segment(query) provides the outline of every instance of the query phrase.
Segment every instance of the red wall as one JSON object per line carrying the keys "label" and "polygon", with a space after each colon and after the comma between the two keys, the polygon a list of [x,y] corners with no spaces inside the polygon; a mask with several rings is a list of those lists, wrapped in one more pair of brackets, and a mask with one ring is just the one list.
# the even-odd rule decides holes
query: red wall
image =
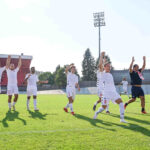
{"label": "red wall", "polygon": [[[23,83],[25,76],[29,71],[30,66],[31,62],[31,60],[29,59],[22,59],[22,65],[19,71],[18,72],[17,79],[18,77],[18,86],[23,86]],[[1,85],[7,85],[7,74],[5,70],[2,75]],[[5,66],[6,64],[6,58],[0,58],[1,66]],[[13,59],[12,57],[11,62],[12,63],[16,64],[15,65],[16,68],[18,65],[18,59]]]}

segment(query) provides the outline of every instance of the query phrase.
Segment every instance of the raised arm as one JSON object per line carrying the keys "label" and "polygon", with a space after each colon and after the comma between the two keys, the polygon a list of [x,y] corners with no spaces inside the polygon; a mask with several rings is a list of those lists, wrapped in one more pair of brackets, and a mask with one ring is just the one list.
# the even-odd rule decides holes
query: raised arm
{"label": "raised arm", "polygon": [[133,64],[135,60],[134,61],[134,57],[132,57],[132,61],[129,68],[129,72],[132,73],[133,71],[132,66],[133,68]]}
{"label": "raised arm", "polygon": [[140,71],[144,71],[146,64],[146,58],[147,57],[143,56],[143,63],[142,70]]}
{"label": "raised arm", "polygon": [[11,57],[9,54],[6,62],[6,69],[8,69],[10,65]]}
{"label": "raised arm", "polygon": [[73,63],[69,65],[68,65],[65,70],[66,75],[67,74],[69,70],[71,67],[71,66],[75,65]]}
{"label": "raised arm", "polygon": [[22,63],[21,56],[19,56],[18,67],[19,69],[21,67]]}
{"label": "raised arm", "polygon": [[105,52],[102,52],[100,56],[99,64],[99,68],[100,72],[103,72],[103,59],[105,55]]}

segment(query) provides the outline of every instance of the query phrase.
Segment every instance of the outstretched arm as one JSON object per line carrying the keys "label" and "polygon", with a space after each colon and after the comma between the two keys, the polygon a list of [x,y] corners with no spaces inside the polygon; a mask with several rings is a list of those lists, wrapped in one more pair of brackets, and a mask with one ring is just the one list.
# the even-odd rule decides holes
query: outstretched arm
{"label": "outstretched arm", "polygon": [[129,72],[132,73],[133,71],[132,66],[133,68],[133,64],[135,60],[134,61],[134,57],[132,57],[132,61],[129,68]]}
{"label": "outstretched arm", "polygon": [[21,56],[19,56],[18,68],[20,68],[22,64]]}
{"label": "outstretched arm", "polygon": [[147,57],[143,56],[143,63],[142,70],[140,71],[144,71],[146,64],[146,58]]}
{"label": "outstretched arm", "polygon": [[100,72],[103,72],[103,59],[105,55],[105,52],[102,52],[100,56],[99,64],[99,68]]}
{"label": "outstretched arm", "polygon": [[6,62],[6,69],[8,69],[10,65],[11,57],[9,54]]}

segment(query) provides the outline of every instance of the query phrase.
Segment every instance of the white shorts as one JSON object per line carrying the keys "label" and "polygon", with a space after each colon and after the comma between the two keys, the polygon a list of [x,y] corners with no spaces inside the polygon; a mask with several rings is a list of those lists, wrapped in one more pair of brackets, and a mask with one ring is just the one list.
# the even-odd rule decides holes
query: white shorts
{"label": "white shorts", "polygon": [[127,93],[127,88],[123,88],[123,92],[126,93]]}
{"label": "white shorts", "polygon": [[102,103],[101,101],[102,105],[108,105],[110,100],[114,103],[116,104],[116,102],[115,101],[122,98],[120,96],[116,91],[110,91],[103,94]]}
{"label": "white shorts", "polygon": [[27,96],[33,96],[31,95],[36,96],[37,96],[37,89],[27,89]]}
{"label": "white shorts", "polygon": [[98,97],[101,98],[102,98],[103,94],[102,95],[103,91],[98,88]]}
{"label": "white shorts", "polygon": [[18,87],[16,86],[8,86],[7,89],[7,95],[19,94]]}
{"label": "white shorts", "polygon": [[66,90],[66,94],[68,98],[71,97],[72,97],[73,101],[75,99],[76,91],[76,89],[71,87],[67,87]]}

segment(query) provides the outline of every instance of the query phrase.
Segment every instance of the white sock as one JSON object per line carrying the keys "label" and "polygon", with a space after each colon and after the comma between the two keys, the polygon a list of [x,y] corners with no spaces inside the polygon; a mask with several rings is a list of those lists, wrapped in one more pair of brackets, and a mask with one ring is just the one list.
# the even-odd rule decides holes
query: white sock
{"label": "white sock", "polygon": [[27,107],[29,107],[30,100],[28,98],[27,101]]}
{"label": "white sock", "polygon": [[13,106],[15,106],[16,102],[13,102]]}
{"label": "white sock", "polygon": [[68,103],[65,108],[68,108],[69,107],[69,103]]}
{"label": "white sock", "polygon": [[73,106],[71,102],[69,105],[69,107],[71,111],[72,113],[73,111]]}
{"label": "white sock", "polygon": [[120,109],[120,119],[124,119],[124,105],[122,101],[119,105]]}
{"label": "white sock", "polygon": [[106,112],[109,111],[109,103],[106,108]]}
{"label": "white sock", "polygon": [[11,108],[11,103],[12,102],[8,103],[8,107]]}
{"label": "white sock", "polygon": [[97,105],[99,103],[97,102],[93,105]]}
{"label": "white sock", "polygon": [[98,111],[95,113],[98,114],[104,111],[104,108],[102,107],[100,107]]}
{"label": "white sock", "polygon": [[34,104],[34,109],[38,108],[37,107],[37,100],[35,98],[33,102]]}

